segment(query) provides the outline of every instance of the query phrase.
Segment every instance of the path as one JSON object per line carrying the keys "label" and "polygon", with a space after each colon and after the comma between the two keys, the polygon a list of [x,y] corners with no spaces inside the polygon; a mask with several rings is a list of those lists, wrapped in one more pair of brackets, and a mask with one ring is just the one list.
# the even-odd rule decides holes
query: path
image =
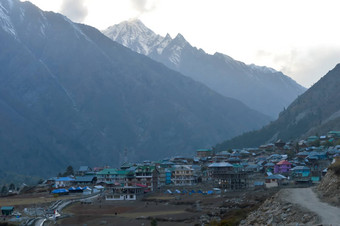
{"label": "path", "polygon": [[297,204],[315,213],[320,216],[322,225],[325,225],[340,226],[340,208],[332,206],[326,203],[320,201],[316,194],[313,192],[312,188],[296,188],[294,189],[285,189],[283,195],[284,193],[283,198],[292,203]]}

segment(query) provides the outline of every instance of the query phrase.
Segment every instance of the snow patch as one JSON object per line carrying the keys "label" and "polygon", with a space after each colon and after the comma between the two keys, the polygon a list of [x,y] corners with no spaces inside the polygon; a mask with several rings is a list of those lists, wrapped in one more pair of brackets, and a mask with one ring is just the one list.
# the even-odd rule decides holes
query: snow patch
{"label": "snow patch", "polygon": [[[65,16],[63,16],[64,20],[72,26],[76,32],[75,33],[76,36],[79,40],[81,35],[82,37],[83,35],[83,39],[84,38],[88,41],[92,43],[92,40],[88,38],[88,36],[83,33],[80,28]],[[80,37],[79,35],[80,33]]]}
{"label": "snow patch", "polygon": [[17,35],[14,27],[12,23],[9,15],[9,11],[0,3],[0,25],[4,31],[5,30],[8,33],[16,38],[17,38]]}
{"label": "snow patch", "polygon": [[274,69],[269,67],[263,66],[258,66],[254,64],[247,65],[250,67],[250,68],[256,71],[262,72],[265,73],[276,73],[279,72]]}

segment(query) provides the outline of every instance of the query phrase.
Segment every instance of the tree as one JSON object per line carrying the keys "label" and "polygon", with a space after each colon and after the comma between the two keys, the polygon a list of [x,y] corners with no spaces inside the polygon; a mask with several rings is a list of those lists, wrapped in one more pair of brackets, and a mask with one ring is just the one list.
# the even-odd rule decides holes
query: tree
{"label": "tree", "polygon": [[6,184],[5,186],[4,184],[1,190],[1,194],[3,195],[6,195],[8,191]]}
{"label": "tree", "polygon": [[10,190],[14,191],[15,190],[15,186],[12,182],[9,186],[9,190]]}
{"label": "tree", "polygon": [[39,179],[38,184],[41,184],[45,181],[43,179]]}
{"label": "tree", "polygon": [[72,166],[71,165],[67,167],[65,172],[63,176],[67,176],[74,175],[74,171]]}
{"label": "tree", "polygon": [[158,224],[156,219],[154,217],[151,221],[151,226],[157,226]]}

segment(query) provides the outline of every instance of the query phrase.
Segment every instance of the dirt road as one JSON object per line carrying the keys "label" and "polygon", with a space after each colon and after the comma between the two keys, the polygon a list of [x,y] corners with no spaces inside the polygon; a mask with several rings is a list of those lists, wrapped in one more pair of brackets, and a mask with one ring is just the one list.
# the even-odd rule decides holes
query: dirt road
{"label": "dirt road", "polygon": [[340,226],[340,208],[332,206],[326,203],[320,201],[316,194],[315,194],[311,188],[298,188],[294,189],[286,189],[283,194],[283,198],[292,203],[297,204],[319,215],[321,219],[321,223],[324,225]]}

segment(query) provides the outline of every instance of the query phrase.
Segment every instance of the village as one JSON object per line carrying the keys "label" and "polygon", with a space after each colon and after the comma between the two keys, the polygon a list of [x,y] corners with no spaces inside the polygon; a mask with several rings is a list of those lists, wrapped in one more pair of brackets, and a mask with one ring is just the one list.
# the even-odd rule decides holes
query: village
{"label": "village", "polygon": [[[1,213],[4,221],[14,224],[23,224],[34,225],[38,222],[49,220],[57,221],[68,215],[62,214],[62,208],[58,208],[58,203],[64,207],[76,202],[83,208],[84,204],[92,204],[104,210],[106,205],[111,216],[120,215],[125,212],[120,209],[112,210],[112,206],[129,206],[131,202],[139,201],[143,208],[153,204],[182,200],[186,209],[183,209],[182,214],[190,208],[200,209],[198,201],[207,200],[222,200],[223,204],[215,206],[216,210],[237,195],[245,199],[246,195],[262,191],[271,194],[281,188],[294,187],[306,187],[318,184],[326,173],[329,165],[340,158],[340,131],[330,131],[324,136],[312,136],[298,142],[285,142],[279,139],[275,143],[261,145],[260,147],[243,149],[233,149],[217,152],[212,149],[198,149],[193,157],[185,157],[177,156],[157,161],[145,161],[141,163],[124,163],[119,168],[82,166],[75,170],[70,165],[64,174],[41,181],[37,186],[23,188],[18,191],[10,190],[0,198]],[[208,223],[214,221],[220,221],[224,218],[218,214],[202,219],[202,214],[192,210],[191,222],[186,219],[176,221],[179,225],[183,223]],[[22,204],[15,205],[15,196],[34,197],[38,194],[44,194],[45,202],[41,202],[40,214],[37,214],[37,203]],[[139,225],[150,222],[154,218],[144,216],[140,219],[137,213],[136,218]],[[36,207],[33,214],[28,212],[32,206]],[[165,215],[177,214],[172,210]],[[102,224],[111,221],[103,220]],[[74,216],[75,211],[69,210]],[[234,207],[239,208],[233,202]],[[175,219],[174,215],[170,220]]]}

